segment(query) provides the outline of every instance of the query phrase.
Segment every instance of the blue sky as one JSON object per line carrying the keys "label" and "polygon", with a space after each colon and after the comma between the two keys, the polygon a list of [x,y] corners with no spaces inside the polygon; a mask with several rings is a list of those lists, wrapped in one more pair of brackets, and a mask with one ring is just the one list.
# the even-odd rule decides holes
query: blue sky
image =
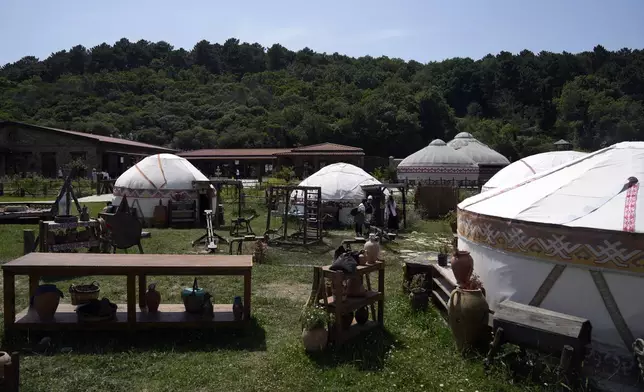
{"label": "blue sky", "polygon": [[309,47],[320,52],[396,57],[424,62],[454,57],[480,58],[489,53],[495,54],[502,50],[518,53],[521,49],[576,52],[590,50],[598,43],[612,50],[623,48],[644,48],[644,0],[445,0],[368,0],[328,0],[324,1],[288,0],[207,1],[201,0],[105,0],[0,0],[0,64],[15,61],[26,55],[34,55],[43,59],[53,52],[81,44],[89,48],[104,42],[111,44],[123,37],[133,40],[166,41],[175,46],[190,49],[201,39],[222,43],[230,37],[267,46],[277,42],[293,50]]}

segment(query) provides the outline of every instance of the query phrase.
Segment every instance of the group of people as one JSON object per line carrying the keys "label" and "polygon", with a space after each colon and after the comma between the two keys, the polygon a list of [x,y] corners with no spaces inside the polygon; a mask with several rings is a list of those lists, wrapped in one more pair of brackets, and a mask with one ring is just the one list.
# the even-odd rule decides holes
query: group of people
{"label": "group of people", "polygon": [[[369,195],[367,199],[363,199],[359,205],[351,211],[354,218],[356,237],[364,237],[365,233],[369,233],[374,211],[373,200],[373,196]],[[398,230],[398,217],[396,209],[397,208],[396,203],[392,195],[390,195],[385,204],[385,217],[387,224],[387,229],[394,232]]]}

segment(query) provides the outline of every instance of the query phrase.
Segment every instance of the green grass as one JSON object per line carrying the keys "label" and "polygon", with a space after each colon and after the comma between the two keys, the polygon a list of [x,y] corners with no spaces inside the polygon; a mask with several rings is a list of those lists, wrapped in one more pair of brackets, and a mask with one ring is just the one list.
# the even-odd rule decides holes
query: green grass
{"label": "green grass", "polygon": [[[403,239],[395,246],[385,247],[386,273],[385,331],[375,331],[357,338],[347,346],[309,357],[303,350],[298,319],[311,287],[312,266],[331,263],[333,250],[343,238],[351,237],[352,232],[332,231],[323,245],[308,248],[296,247],[287,250],[271,246],[267,263],[253,266],[253,324],[246,332],[214,331],[167,331],[127,334],[89,332],[24,335],[17,347],[33,347],[43,335],[52,337],[52,349],[50,355],[26,355],[21,361],[21,378],[23,391],[213,391],[527,391],[543,390],[540,384],[516,384],[501,366],[488,373],[483,370],[481,358],[465,359],[456,352],[450,332],[441,316],[432,308],[425,312],[413,313],[401,290],[402,272],[398,251],[415,245]],[[204,232],[200,229],[149,229],[153,237],[142,240],[146,253],[185,253],[199,251],[189,243]],[[125,277],[83,277],[55,281],[64,292],[71,283],[88,283],[95,279],[100,282],[103,295],[120,304],[126,300]],[[242,279],[231,277],[199,277],[201,286],[214,292],[215,302],[230,303],[233,297],[242,293]],[[7,261],[22,255],[22,230],[36,226],[0,225],[0,260]],[[149,277],[148,282],[156,281],[164,302],[180,302],[180,287],[191,285],[191,277]],[[16,283],[18,309],[27,306],[27,280],[21,276]],[[264,232],[265,212],[252,223],[258,233]],[[442,230],[442,223],[425,223],[424,229]],[[93,214],[103,206],[99,203],[91,206]]]}

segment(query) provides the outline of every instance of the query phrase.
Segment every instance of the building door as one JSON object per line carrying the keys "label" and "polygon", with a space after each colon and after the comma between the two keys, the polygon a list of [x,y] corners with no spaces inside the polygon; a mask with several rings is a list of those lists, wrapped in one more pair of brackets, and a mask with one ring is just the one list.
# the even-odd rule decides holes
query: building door
{"label": "building door", "polygon": [[50,178],[56,178],[58,169],[56,159],[56,152],[41,152],[41,172],[43,177]]}

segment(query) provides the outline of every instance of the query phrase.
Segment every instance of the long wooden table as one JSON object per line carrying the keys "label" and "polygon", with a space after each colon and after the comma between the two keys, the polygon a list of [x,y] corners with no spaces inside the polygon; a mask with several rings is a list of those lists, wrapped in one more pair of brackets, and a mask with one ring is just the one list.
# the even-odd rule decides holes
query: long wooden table
{"label": "long wooden table", "polygon": [[[250,322],[251,306],[251,283],[252,257],[248,255],[208,255],[130,254],[52,253],[31,253],[2,265],[4,289],[4,320],[5,334],[15,329],[42,329],[46,330],[77,329],[135,329],[161,327],[206,327],[216,325],[237,325]],[[119,304],[115,320],[103,322],[78,322],[74,306],[67,304],[60,304],[53,321],[41,321],[34,310],[27,308],[16,315],[15,302],[15,275],[29,275],[29,296],[33,296],[41,277],[104,275],[119,275],[127,277],[127,304]],[[235,321],[232,310],[232,304],[214,304],[214,317],[206,319],[202,315],[186,313],[183,304],[162,303],[156,313],[148,312],[145,305],[146,275],[235,275],[244,277],[244,316],[242,321]],[[138,275],[139,310],[136,306],[136,279]]]}

